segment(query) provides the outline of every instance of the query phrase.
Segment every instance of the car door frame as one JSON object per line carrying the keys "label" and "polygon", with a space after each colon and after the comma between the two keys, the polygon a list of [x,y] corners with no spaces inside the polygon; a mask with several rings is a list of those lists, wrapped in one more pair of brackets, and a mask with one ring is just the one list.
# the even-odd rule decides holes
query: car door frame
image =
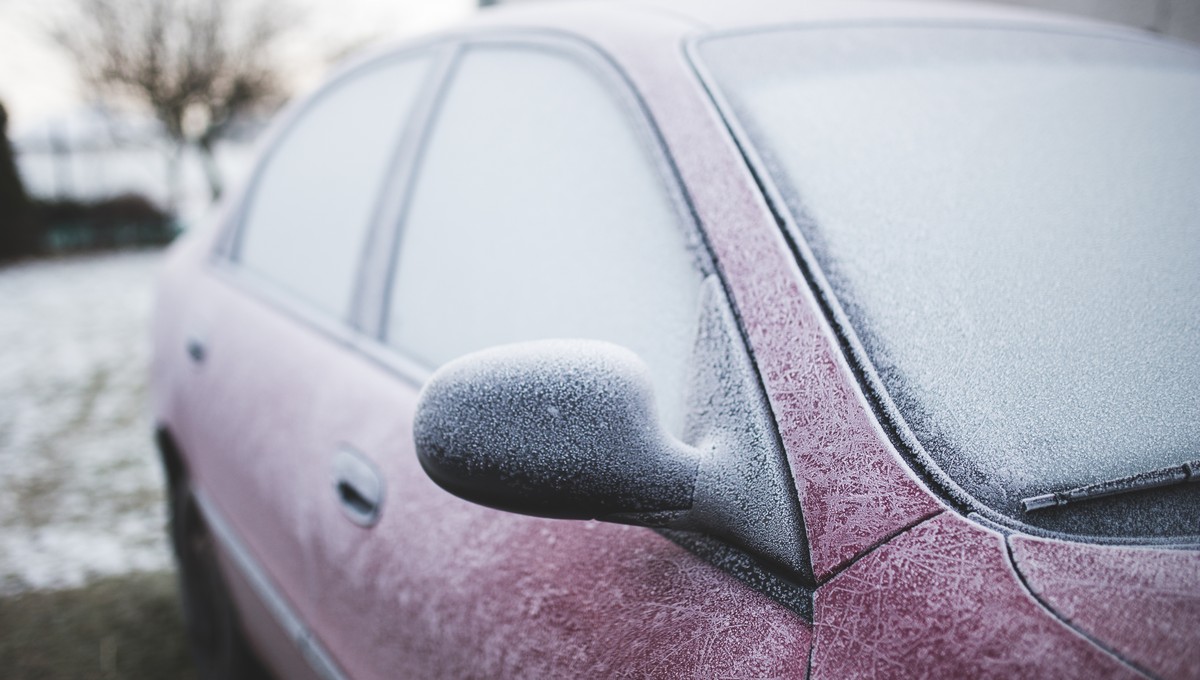
{"label": "car door frame", "polygon": [[[381,64],[425,56],[431,61],[389,164],[388,178],[403,160],[403,155],[423,134],[436,89],[444,80],[444,72],[453,51],[443,40],[423,40],[406,46],[373,52],[343,67],[314,93],[289,106],[267,132],[247,182],[222,215],[211,241],[202,244],[207,250],[200,265],[204,274],[219,285],[297,326],[300,333],[311,333],[316,340],[370,359],[371,354],[355,350],[364,340],[360,320],[363,300],[360,292],[366,271],[364,264],[374,235],[382,228],[378,209],[389,186],[385,184],[373,199],[374,208],[367,229],[364,249],[357,257],[347,315],[338,315],[324,311],[246,268],[239,260],[238,251],[248,209],[277,149],[288,140],[289,134],[320,99],[346,81]],[[265,612],[276,630],[259,633],[267,639],[278,639],[282,633],[315,676],[335,680],[347,677],[324,645],[312,633],[311,628],[231,522],[202,487],[194,490],[198,503],[220,547],[223,568],[235,571],[229,579],[236,595],[255,598],[256,602],[241,602],[238,607],[252,613],[256,621],[263,621],[261,614]],[[383,365],[411,385],[419,386],[423,379],[421,372],[397,360]]]}
{"label": "car door frame", "polygon": [[[232,288],[291,318],[298,325],[374,363],[416,391],[433,371],[387,343],[384,336],[391,282],[394,275],[403,214],[411,201],[414,181],[421,164],[428,137],[459,60],[470,48],[506,46],[535,49],[571,58],[601,78],[605,90],[618,99],[644,150],[651,156],[689,242],[695,242],[696,267],[705,276],[715,275],[737,318],[740,340],[753,359],[753,352],[723,273],[715,264],[714,253],[682,177],[652,113],[620,63],[599,46],[578,35],[554,29],[503,27],[444,35],[372,53],[339,70],[317,93],[292,106],[270,130],[249,181],[220,226],[206,263],[208,272]],[[363,68],[425,52],[434,58],[393,156],[371,220],[359,262],[349,316],[343,320],[321,311],[246,270],[237,260],[246,211],[274,150],[317,98]],[[283,628],[291,631],[301,653],[320,677],[345,678],[319,639],[315,638],[297,613],[290,608],[234,532],[218,516],[215,521],[229,530],[218,532],[254,590]],[[686,545],[696,557],[729,572],[704,546]],[[776,599],[772,592],[733,574],[749,587]],[[762,387],[757,363],[753,368]]]}
{"label": "car door frame", "polygon": [[616,61],[596,45],[579,36],[555,29],[506,27],[467,32],[443,38],[438,42],[445,50],[444,61],[437,72],[438,84],[430,88],[429,99],[422,104],[419,135],[402,165],[393,167],[384,192],[385,200],[379,211],[380,219],[368,240],[358,319],[362,333],[355,348],[419,388],[434,370],[387,342],[386,330],[390,308],[391,285],[395,276],[405,217],[411,204],[416,176],[424,158],[431,131],[458,64],[469,50],[509,47],[536,51],[567,58],[597,77],[605,91],[617,101],[641,148],[648,153],[686,241],[700,246],[692,249],[694,265],[703,277],[716,274],[727,294],[702,227],[691,204],[690,198],[656,123],[635,87]]}

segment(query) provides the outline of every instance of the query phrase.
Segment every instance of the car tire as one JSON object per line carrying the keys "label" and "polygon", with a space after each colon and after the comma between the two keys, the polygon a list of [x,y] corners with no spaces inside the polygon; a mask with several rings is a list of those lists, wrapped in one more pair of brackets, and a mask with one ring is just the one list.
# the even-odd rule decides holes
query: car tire
{"label": "car tire", "polygon": [[235,608],[217,564],[214,541],[195,498],[186,481],[180,480],[171,490],[169,502],[171,511],[170,528],[172,544],[177,560],[181,600],[186,631],[200,680],[270,680],[271,676],[264,669],[241,630]]}

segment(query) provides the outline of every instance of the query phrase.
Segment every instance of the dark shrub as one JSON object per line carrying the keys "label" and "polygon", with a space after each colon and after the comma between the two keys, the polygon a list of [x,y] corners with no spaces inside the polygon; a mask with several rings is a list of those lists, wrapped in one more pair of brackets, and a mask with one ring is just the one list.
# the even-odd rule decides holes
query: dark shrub
{"label": "dark shrub", "polygon": [[159,208],[143,196],[132,194],[125,194],[96,201],[57,200],[53,201],[37,201],[33,210],[35,222],[39,227],[41,250],[49,252],[62,252],[166,244],[177,234],[175,224],[170,214]]}
{"label": "dark shrub", "polygon": [[38,240],[30,218],[29,201],[16,167],[11,146],[7,137],[7,112],[0,103],[0,261],[28,255],[35,251]]}

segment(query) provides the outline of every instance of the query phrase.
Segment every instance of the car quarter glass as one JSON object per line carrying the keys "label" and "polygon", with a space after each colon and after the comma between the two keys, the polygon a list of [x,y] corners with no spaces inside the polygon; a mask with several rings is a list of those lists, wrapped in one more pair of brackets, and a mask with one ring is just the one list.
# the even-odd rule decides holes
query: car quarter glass
{"label": "car quarter glass", "polygon": [[465,353],[507,343],[546,338],[606,339],[631,349],[650,365],[662,414],[673,431],[681,430],[683,376],[698,318],[699,256],[663,175],[662,165],[632,103],[617,96],[594,66],[574,56],[537,48],[481,46],[468,48],[454,72],[430,135],[401,232],[387,341],[431,368]]}
{"label": "car quarter glass", "polygon": [[856,27],[819,30],[780,30],[710,39],[698,51],[775,182],[879,379],[915,438],[951,482],[985,505],[1019,520],[1083,534],[1193,536],[1200,495],[1182,488],[1033,515],[1022,514],[1020,498],[1181,463],[1200,451],[1200,235],[1200,135],[1200,53],[1185,47],[1114,37],[990,28]]}
{"label": "car quarter glass", "polygon": [[325,313],[347,317],[365,241],[383,182],[409,114],[430,66],[430,59],[409,57],[372,64],[335,82],[306,108],[269,154],[257,176],[243,216],[237,259],[247,271]]}

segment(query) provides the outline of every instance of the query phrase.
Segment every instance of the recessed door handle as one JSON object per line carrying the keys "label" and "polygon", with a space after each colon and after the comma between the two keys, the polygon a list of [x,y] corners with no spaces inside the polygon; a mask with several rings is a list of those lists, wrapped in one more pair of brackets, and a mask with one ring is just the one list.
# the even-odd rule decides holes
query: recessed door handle
{"label": "recessed door handle", "polygon": [[343,446],[336,452],[333,463],[333,487],[343,513],[354,523],[366,527],[372,526],[378,521],[382,508],[384,496],[384,482],[376,467],[360,453],[349,447]]}
{"label": "recessed door handle", "polygon": [[189,337],[186,343],[186,353],[193,363],[199,364],[203,363],[206,357],[206,348],[203,341],[196,337]]}
{"label": "recessed door handle", "polygon": [[360,516],[367,516],[375,514],[378,506],[376,501],[370,498],[361,490],[348,480],[339,480],[337,484],[337,492],[342,503],[354,514]]}

